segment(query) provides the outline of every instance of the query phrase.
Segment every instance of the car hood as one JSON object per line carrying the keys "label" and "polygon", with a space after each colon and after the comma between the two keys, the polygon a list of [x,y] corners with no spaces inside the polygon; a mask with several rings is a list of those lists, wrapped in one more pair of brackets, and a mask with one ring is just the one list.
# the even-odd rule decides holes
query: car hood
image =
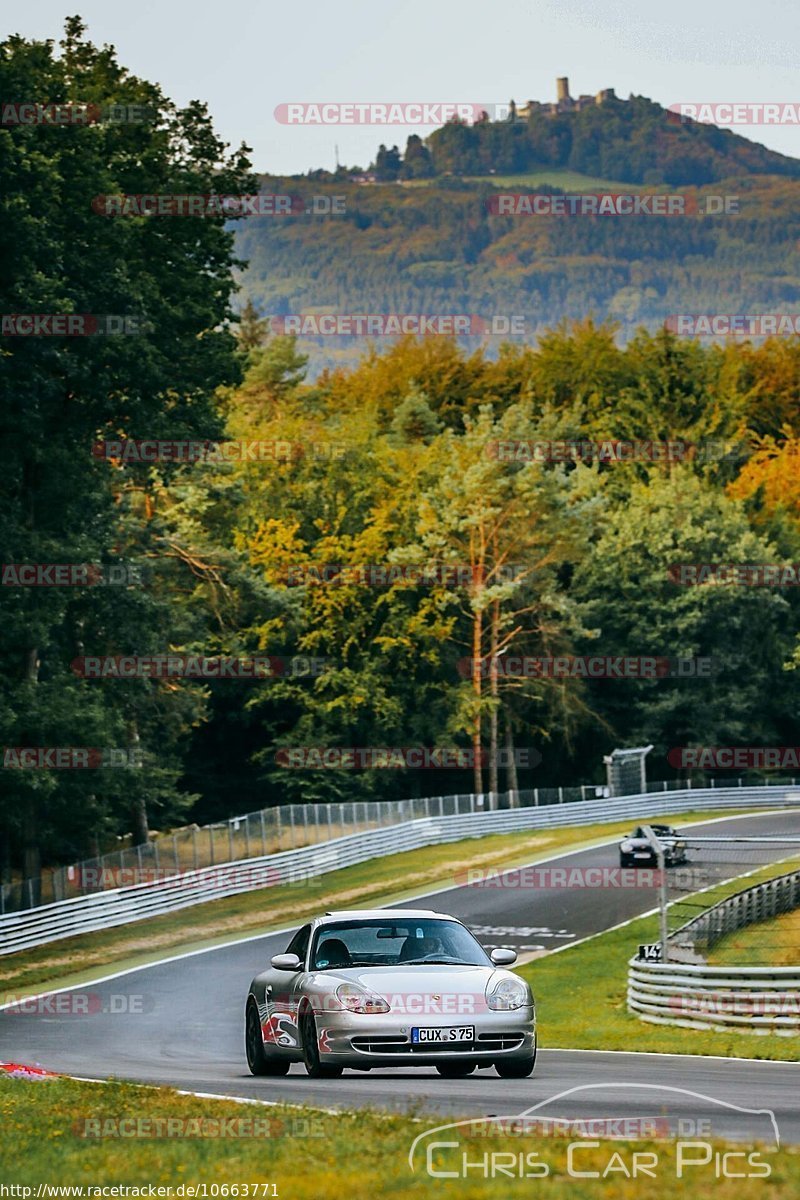
{"label": "car hood", "polygon": [[487,985],[502,977],[518,978],[509,972],[493,967],[454,965],[407,965],[399,964],[394,966],[345,968],[324,973],[329,985],[335,987],[342,982],[355,983],[387,1000],[394,1011],[405,1011],[410,1015],[422,1015],[467,1016],[471,1013],[487,1011],[486,997]]}

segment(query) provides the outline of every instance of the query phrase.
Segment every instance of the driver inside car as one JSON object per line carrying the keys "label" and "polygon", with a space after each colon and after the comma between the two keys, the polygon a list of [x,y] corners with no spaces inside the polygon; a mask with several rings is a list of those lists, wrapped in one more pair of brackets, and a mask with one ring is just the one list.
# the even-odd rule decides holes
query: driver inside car
{"label": "driver inside car", "polygon": [[440,938],[427,936],[418,937],[409,934],[402,947],[398,958],[398,962],[423,959],[429,957],[440,956],[444,954],[444,949]]}

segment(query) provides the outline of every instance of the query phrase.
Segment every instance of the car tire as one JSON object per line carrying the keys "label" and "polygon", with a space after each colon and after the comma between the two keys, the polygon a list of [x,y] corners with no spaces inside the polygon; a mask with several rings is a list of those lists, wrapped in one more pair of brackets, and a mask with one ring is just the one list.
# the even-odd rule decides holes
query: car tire
{"label": "car tire", "polygon": [[499,1076],[503,1078],[524,1078],[530,1076],[534,1070],[537,1054],[537,1044],[535,1039],[532,1050],[528,1057],[503,1059],[495,1062],[495,1067]]}
{"label": "car tire", "polygon": [[436,1064],[435,1068],[439,1075],[445,1078],[459,1078],[466,1077],[474,1072],[477,1064],[473,1062],[461,1062],[455,1061]]}
{"label": "car tire", "polygon": [[306,1010],[301,1019],[301,1043],[305,1068],[309,1078],[335,1078],[341,1076],[343,1071],[342,1067],[322,1063],[319,1054],[316,1024],[313,1012]]}
{"label": "car tire", "polygon": [[288,1060],[267,1054],[264,1047],[259,1014],[255,1000],[251,997],[248,1002],[246,1009],[245,1030],[245,1048],[249,1071],[255,1076],[282,1076],[288,1073],[290,1064]]}
{"label": "car tire", "polygon": [[628,856],[620,853],[620,868],[625,869],[631,867],[633,863],[632,859]]}

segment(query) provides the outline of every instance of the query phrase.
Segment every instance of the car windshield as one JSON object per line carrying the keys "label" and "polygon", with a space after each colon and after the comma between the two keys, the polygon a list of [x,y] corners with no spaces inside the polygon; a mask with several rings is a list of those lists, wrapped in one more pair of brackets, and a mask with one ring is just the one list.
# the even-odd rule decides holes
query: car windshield
{"label": "car windshield", "polygon": [[457,922],[431,918],[400,919],[394,922],[388,914],[386,919],[357,919],[326,923],[317,930],[311,960],[311,969],[332,970],[354,966],[408,966],[433,963],[459,965],[490,966],[491,962],[486,953],[470,932]]}

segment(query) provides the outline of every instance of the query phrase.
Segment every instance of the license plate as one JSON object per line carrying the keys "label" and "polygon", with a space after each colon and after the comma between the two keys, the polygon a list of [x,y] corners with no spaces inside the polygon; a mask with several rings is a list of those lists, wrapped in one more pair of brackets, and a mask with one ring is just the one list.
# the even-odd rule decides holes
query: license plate
{"label": "license plate", "polygon": [[648,859],[652,856],[646,852],[640,852],[638,853],[634,853],[634,858],[641,859]]}
{"label": "license plate", "polygon": [[470,1042],[474,1041],[474,1026],[460,1026],[458,1027],[413,1027],[411,1031],[411,1040],[413,1044],[446,1043]]}

